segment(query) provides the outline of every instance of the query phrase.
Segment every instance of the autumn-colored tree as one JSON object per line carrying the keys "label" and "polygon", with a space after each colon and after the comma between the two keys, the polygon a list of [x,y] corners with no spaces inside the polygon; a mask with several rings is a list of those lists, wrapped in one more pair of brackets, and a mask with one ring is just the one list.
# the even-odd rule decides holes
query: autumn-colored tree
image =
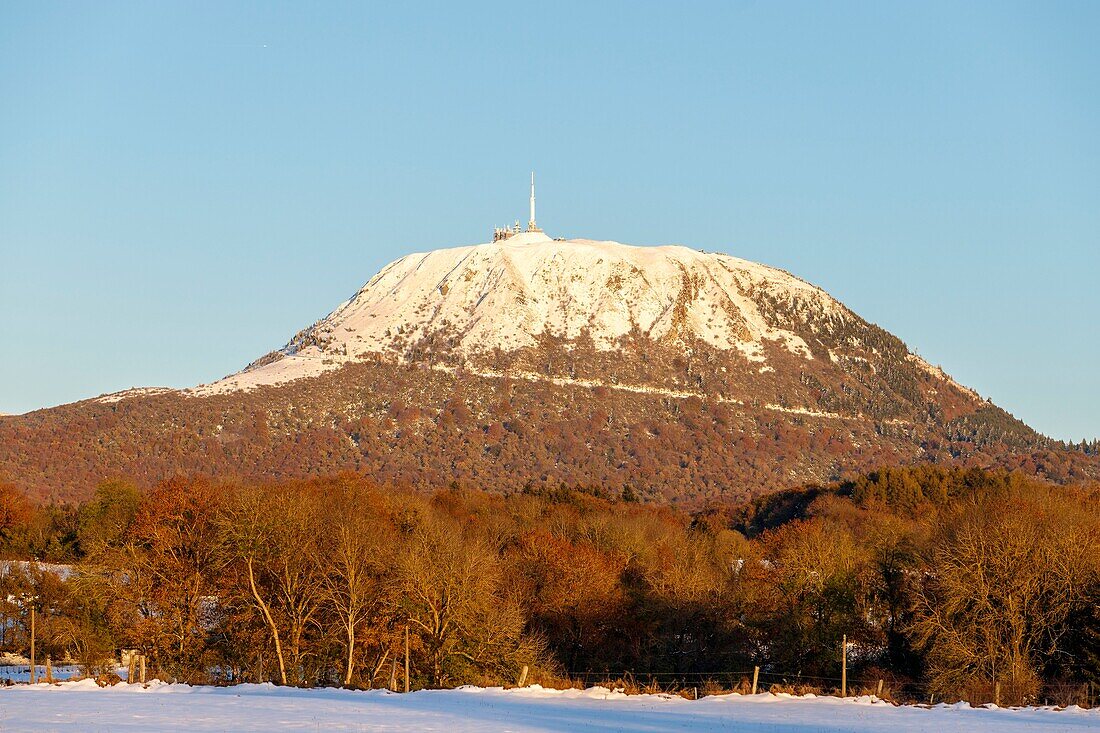
{"label": "autumn-colored tree", "polygon": [[26,527],[32,519],[34,509],[26,494],[13,484],[5,482],[0,482],[0,543],[8,544],[12,542],[13,535]]}
{"label": "autumn-colored tree", "polygon": [[207,481],[181,479],[162,483],[143,496],[130,530],[120,544],[103,553],[99,560],[117,618],[129,627],[126,642],[147,651],[154,670],[179,679],[201,681],[206,677],[202,660],[214,611],[213,596],[216,578],[225,565],[226,555],[216,520],[224,499],[224,489]]}
{"label": "autumn-colored tree", "polygon": [[270,633],[276,656],[280,684],[298,683],[305,677],[304,660],[308,652],[304,641],[321,607],[324,569],[317,562],[316,544],[321,534],[321,504],[313,493],[300,486],[270,486],[249,484],[238,487],[225,505],[218,524],[230,559],[239,564],[247,591]]}
{"label": "autumn-colored tree", "polygon": [[524,618],[521,610],[499,593],[502,579],[498,560],[485,545],[464,535],[462,528],[449,518],[429,515],[408,531],[397,569],[398,590],[402,593],[403,610],[413,631],[419,636],[426,660],[423,671],[430,685],[441,685],[460,680],[477,680],[487,673],[512,677],[523,663],[535,663],[539,645],[523,636]]}
{"label": "autumn-colored tree", "polygon": [[97,487],[91,499],[79,507],[77,537],[82,552],[86,555],[97,555],[110,546],[119,544],[124,540],[132,525],[141,503],[140,491],[132,484],[122,481],[105,481]]}
{"label": "autumn-colored tree", "polygon": [[505,561],[510,590],[530,615],[530,627],[549,640],[554,653],[567,670],[598,669],[616,654],[615,649],[622,637],[615,631],[622,627],[615,621],[623,618],[625,599],[620,581],[627,559],[619,553],[605,553],[586,542],[575,542],[552,531],[534,530],[525,534],[509,550]]}
{"label": "autumn-colored tree", "polygon": [[845,528],[821,519],[810,519],[785,526],[764,536],[765,564],[748,572],[763,576],[769,592],[761,599],[766,607],[757,609],[767,637],[769,662],[774,668],[804,675],[835,676],[839,672],[841,640],[844,635],[855,640],[866,633],[868,591],[865,570],[867,566],[866,548],[858,546]]}
{"label": "autumn-colored tree", "polygon": [[918,595],[917,617],[913,629],[915,639],[927,649],[929,683],[940,692],[956,690],[973,682],[1005,681],[1015,702],[1030,698],[1039,691],[1042,662],[1061,648],[1068,616],[1083,605],[1100,577],[1097,549],[1100,545],[1100,525],[1094,512],[1086,512],[1073,496],[1049,487],[1033,485],[980,494],[949,509],[937,530],[927,560],[931,570]]}
{"label": "autumn-colored tree", "polygon": [[322,570],[322,581],[325,600],[338,621],[345,645],[343,684],[350,687],[355,680],[358,664],[357,650],[364,644],[375,651],[366,671],[364,682],[370,687],[393,653],[392,643],[386,643],[388,622],[384,615],[392,604],[391,583],[397,536],[378,493],[359,479],[346,477],[339,480],[323,494],[324,506],[319,537],[312,546],[313,560]]}

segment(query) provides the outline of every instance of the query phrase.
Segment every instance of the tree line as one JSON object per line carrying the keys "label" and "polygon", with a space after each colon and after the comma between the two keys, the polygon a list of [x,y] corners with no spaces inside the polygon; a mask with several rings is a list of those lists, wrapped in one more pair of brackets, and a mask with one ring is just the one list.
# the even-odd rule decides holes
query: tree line
{"label": "tree line", "polygon": [[0,650],[26,653],[28,608],[37,609],[39,656],[76,660],[91,674],[110,674],[122,649],[141,650],[153,676],[195,683],[273,682],[300,686],[403,687],[407,643],[411,687],[513,683],[527,667],[527,681],[555,685],[632,675],[685,683],[730,679],[758,665],[768,678],[830,689],[841,668],[841,640],[846,637],[849,675],[887,680],[887,688],[960,699],[999,682],[1006,702],[1035,701],[1064,686],[1100,683],[1100,491],[1095,487],[1056,487],[1013,474],[931,467],[885,469],[843,483],[780,492],[748,504],[713,504],[695,512],[645,503],[628,491],[612,498],[582,486],[523,490],[505,495],[452,487],[429,495],[393,489],[356,475],[270,483],[175,479],[143,492],[122,481],[104,482],[87,503],[69,506],[32,506],[12,485],[0,485],[0,549],[8,558],[52,560],[71,568],[7,562],[0,581]]}

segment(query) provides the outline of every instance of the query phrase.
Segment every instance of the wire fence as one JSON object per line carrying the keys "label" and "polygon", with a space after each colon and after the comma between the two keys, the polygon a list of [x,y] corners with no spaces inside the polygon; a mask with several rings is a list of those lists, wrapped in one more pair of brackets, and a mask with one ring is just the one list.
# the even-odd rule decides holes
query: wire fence
{"label": "wire fence", "polygon": [[[15,683],[29,683],[30,677],[31,665],[0,665],[0,683],[10,684]],[[63,664],[65,665],[51,665],[48,672],[53,681],[63,681],[82,675],[82,669],[77,665]],[[47,682],[47,665],[35,665],[37,682]]]}
{"label": "wire fence", "polygon": [[[896,678],[857,676],[841,677],[785,673],[755,669],[733,671],[621,671],[573,671],[566,676],[568,680],[583,687],[600,686],[624,689],[627,693],[660,692],[695,697],[733,692],[748,694],[752,692],[754,678],[758,693],[839,695],[843,685],[848,696],[874,695],[884,700],[898,703],[926,705],[964,701],[976,706],[995,704],[1003,706],[1020,705],[1078,706],[1090,709],[1100,704],[1100,684],[1089,682],[1044,683],[1037,688],[1033,685],[1014,685],[1010,682],[972,682],[946,694],[935,692],[926,684]],[[0,665],[0,684],[29,683],[30,665]],[[51,681],[58,682],[82,676],[82,667],[72,664],[61,664],[50,667]],[[37,682],[47,682],[46,665],[36,665]],[[126,670],[120,667],[117,673],[126,680]]]}
{"label": "wire fence", "polygon": [[786,673],[750,669],[735,671],[649,672],[575,671],[567,676],[586,687],[597,685],[625,688],[628,692],[665,692],[698,697],[703,695],[736,692],[747,694],[752,692],[753,678],[757,680],[756,692],[839,695],[844,685],[848,696],[873,695],[888,701],[911,704],[932,704],[964,701],[974,706],[994,704],[1003,706],[1018,705],[1078,706],[1089,709],[1100,704],[1100,685],[1092,682],[1055,682],[1032,685],[1007,682],[971,682],[947,693],[935,690],[926,684],[897,678],[856,676],[840,677]]}

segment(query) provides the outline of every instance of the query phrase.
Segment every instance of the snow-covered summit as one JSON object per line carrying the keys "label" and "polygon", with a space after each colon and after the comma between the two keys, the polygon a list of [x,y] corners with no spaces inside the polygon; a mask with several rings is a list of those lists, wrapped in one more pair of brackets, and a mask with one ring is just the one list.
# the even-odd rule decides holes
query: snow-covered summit
{"label": "snow-covered summit", "polygon": [[611,241],[555,240],[541,232],[523,232],[502,241],[409,254],[384,267],[351,298],[313,326],[301,332],[284,347],[237,374],[195,390],[200,393],[228,391],[315,375],[370,353],[403,358],[411,348],[428,339],[445,342],[453,353],[472,355],[534,347],[545,336],[564,339],[590,338],[596,349],[613,350],[623,337],[633,332],[656,340],[688,342],[697,338],[721,350],[735,350],[750,361],[765,362],[764,341],[771,341],[807,359],[813,359],[803,338],[766,317],[761,308],[764,303],[786,303],[806,317],[847,318],[847,309],[820,289],[784,271],[718,253],[706,253],[681,246],[633,246]]}

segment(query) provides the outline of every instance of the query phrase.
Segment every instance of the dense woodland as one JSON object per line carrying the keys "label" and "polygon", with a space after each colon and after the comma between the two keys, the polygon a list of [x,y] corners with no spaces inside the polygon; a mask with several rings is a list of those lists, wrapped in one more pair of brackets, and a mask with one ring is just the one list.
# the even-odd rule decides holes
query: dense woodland
{"label": "dense woodland", "polygon": [[407,628],[411,687],[515,683],[525,665],[531,682],[560,685],[622,679],[666,688],[741,689],[758,665],[764,687],[829,691],[840,686],[842,637],[847,637],[850,689],[864,689],[883,678],[883,694],[898,699],[991,699],[994,681],[1001,683],[1003,702],[1041,701],[1084,702],[1100,680],[1100,486],[1054,486],[1014,474],[921,466],[881,470],[844,483],[783,491],[747,504],[714,503],[693,512],[645,503],[629,488],[614,497],[584,487],[524,488],[505,495],[455,487],[428,495],[381,486],[359,475],[269,483],[170,480],[144,491],[122,481],[105,482],[81,505],[33,505],[14,485],[0,485],[0,548],[7,557],[72,565],[67,575],[43,565],[5,563],[0,606],[0,649],[26,654],[28,607],[37,609],[39,658],[73,659],[93,674],[110,674],[122,649],[141,649],[154,676],[191,682],[271,681],[294,685],[403,686]]}
{"label": "dense woodland", "polygon": [[[782,411],[802,406],[832,410],[832,402],[818,403],[826,377],[798,371],[804,364],[776,352],[776,373],[733,376],[675,356],[660,361],[649,352],[612,365],[613,352],[554,367],[589,379],[593,362],[624,384],[699,390],[701,396],[675,397],[631,389],[476,376],[384,362],[350,364],[331,374],[275,387],[197,398],[174,392],[138,396],[112,402],[88,401],[18,416],[0,417],[0,474],[36,498],[83,502],[105,477],[125,476],[144,490],[178,474],[286,480],[329,476],[347,470],[367,475],[379,484],[431,491],[451,484],[506,493],[523,489],[552,490],[561,485],[598,485],[617,493],[628,488],[648,500],[698,507],[708,500],[743,501],[779,489],[833,481],[883,465],[930,463],[1016,470],[1061,483],[1100,478],[1100,444],[1062,445],[1041,437],[997,407],[955,390],[939,390],[935,401],[916,406],[897,397],[888,401],[905,416],[879,420],[865,415],[841,418]],[[944,386],[919,370],[908,380],[927,390]]]}

